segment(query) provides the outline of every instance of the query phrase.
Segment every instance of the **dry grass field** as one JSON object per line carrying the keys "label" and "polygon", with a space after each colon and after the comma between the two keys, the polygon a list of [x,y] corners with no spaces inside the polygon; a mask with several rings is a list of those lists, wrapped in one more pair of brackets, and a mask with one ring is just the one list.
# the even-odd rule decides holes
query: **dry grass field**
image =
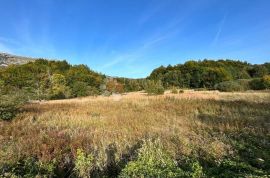
{"label": "dry grass field", "polygon": [[45,165],[55,162],[58,175],[66,176],[72,174],[77,152],[81,148],[85,153],[94,155],[94,169],[99,171],[114,170],[109,173],[113,177],[119,174],[128,161],[135,159],[137,151],[140,147],[142,140],[151,139],[159,139],[168,152],[181,167],[186,158],[198,160],[204,171],[204,176],[223,175],[230,175],[263,176],[270,175],[270,92],[223,93],[216,91],[197,91],[187,90],[183,93],[172,94],[168,91],[164,95],[156,96],[149,96],[140,91],[123,95],[113,95],[109,97],[102,96],[50,101],[28,104],[23,108],[23,112],[14,120],[10,122],[0,121],[0,165],[13,165],[27,158],[34,158]]}

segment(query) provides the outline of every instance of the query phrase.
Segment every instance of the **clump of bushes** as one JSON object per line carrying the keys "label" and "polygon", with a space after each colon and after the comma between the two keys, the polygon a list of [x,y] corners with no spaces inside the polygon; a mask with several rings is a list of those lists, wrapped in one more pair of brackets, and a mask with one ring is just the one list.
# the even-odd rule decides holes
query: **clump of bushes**
{"label": "clump of bushes", "polygon": [[98,95],[99,93],[98,89],[94,87],[90,86],[87,85],[87,83],[79,81],[78,82],[74,82],[74,83],[71,88],[71,93],[72,97],[76,97],[91,96]]}
{"label": "clump of bushes", "polygon": [[219,90],[220,91],[230,92],[237,91],[255,90],[259,90],[270,89],[270,75],[266,75],[261,78],[256,78],[251,80],[247,79],[238,79],[240,80],[222,82],[216,85],[215,84],[215,89]]}
{"label": "clump of bushes", "polygon": [[15,117],[18,111],[18,107],[17,104],[13,103],[6,103],[2,101],[0,103],[0,119],[5,120],[10,120]]}
{"label": "clump of bushes", "polygon": [[216,89],[220,91],[229,92],[238,91],[242,91],[246,90],[244,88],[239,82],[235,81],[225,81],[227,82],[222,82],[216,85],[215,88]]}
{"label": "clump of bushes", "polygon": [[13,119],[19,111],[19,109],[21,106],[26,100],[26,98],[25,97],[20,95],[17,93],[8,93],[4,94],[0,93],[0,120],[5,120],[7,121]]}
{"label": "clump of bushes", "polygon": [[51,160],[53,161],[47,163],[39,161],[37,158],[32,157],[28,157],[28,158],[23,159],[11,164],[5,165],[0,165],[0,176],[1,178],[3,174],[4,176],[2,177],[10,177],[14,178],[21,177],[54,177],[56,176],[55,171],[56,173],[56,162],[55,160]]}
{"label": "clump of bushes", "polygon": [[250,85],[251,89],[256,90],[270,89],[270,75],[266,75],[261,78],[258,78],[251,80]]}
{"label": "clump of bushes", "polygon": [[86,154],[82,149],[78,149],[77,152],[75,163],[75,169],[74,169],[78,176],[83,178],[90,177],[91,170],[93,169],[94,165],[94,158],[92,154]]}
{"label": "clump of bushes", "polygon": [[160,95],[160,94],[164,94],[165,89],[164,88],[161,81],[147,80],[145,83],[144,87],[145,91],[149,94]]}
{"label": "clump of bushes", "polygon": [[270,73],[269,75],[265,75],[262,79],[263,87],[264,85],[265,89],[270,89]]}
{"label": "clump of bushes", "polygon": [[185,172],[181,169],[178,167],[176,162],[166,151],[162,145],[159,140],[152,141],[150,140],[146,140],[143,145],[139,152],[137,160],[129,162],[127,166],[123,169],[120,175],[120,177],[170,177],[181,177],[185,176]]}

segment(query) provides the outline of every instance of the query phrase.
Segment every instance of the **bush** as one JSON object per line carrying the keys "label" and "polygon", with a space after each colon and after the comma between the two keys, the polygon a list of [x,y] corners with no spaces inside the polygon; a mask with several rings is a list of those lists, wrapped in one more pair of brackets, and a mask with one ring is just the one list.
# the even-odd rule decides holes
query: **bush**
{"label": "bush", "polygon": [[98,95],[99,93],[98,89],[94,87],[88,86],[87,83],[78,81],[79,82],[74,82],[71,88],[71,92],[73,97],[77,97],[88,96]]}
{"label": "bush", "polygon": [[2,174],[5,177],[30,177],[45,177],[43,178],[55,177],[56,167],[56,161],[54,160],[48,163],[42,162],[33,157],[28,157],[30,158],[25,158],[14,163],[2,166],[1,164],[0,169],[0,178]]}
{"label": "bush", "polygon": [[177,167],[176,161],[172,159],[172,158],[165,150],[159,140],[154,141],[146,140],[143,145],[139,152],[137,160],[129,162],[127,166],[123,169],[120,175],[120,177],[126,178],[127,177],[182,177],[186,174],[185,173],[184,171]]}
{"label": "bush", "polygon": [[172,94],[178,94],[178,91],[174,86],[171,91]]}
{"label": "bush", "polygon": [[240,79],[235,81],[239,83],[240,86],[241,84],[241,86],[244,91],[252,89],[250,87],[250,81],[252,80],[248,79]]}
{"label": "bush", "polygon": [[184,93],[184,90],[180,89],[182,90],[179,90],[179,94]]}
{"label": "bush", "polygon": [[216,89],[220,91],[228,92],[239,91],[243,91],[245,90],[243,86],[241,86],[239,82],[235,81],[225,81],[227,82],[222,82],[216,85],[215,88]]}
{"label": "bush", "polygon": [[12,93],[8,93],[4,95],[1,95],[0,93],[0,120],[10,120],[14,118],[19,111],[20,106],[24,103],[25,103],[26,100],[24,96],[21,96],[21,94],[18,94],[14,92]]}
{"label": "bush", "polygon": [[266,75],[262,78],[262,82],[265,89],[270,89],[270,75]]}
{"label": "bush", "polygon": [[164,88],[161,81],[156,81],[158,82],[151,80],[147,80],[144,87],[145,91],[149,94],[153,94],[157,95],[164,94],[165,89]]}
{"label": "bush", "polygon": [[257,78],[250,81],[250,88],[254,90],[260,90],[265,89],[265,87],[263,83],[262,79]]}
{"label": "bush", "polygon": [[11,103],[6,103],[1,101],[0,104],[0,119],[5,120],[10,120],[15,117],[18,111],[18,107],[17,104]]}
{"label": "bush", "polygon": [[190,175],[192,175],[189,177],[195,178],[199,178],[204,176],[203,170],[201,166],[198,161],[194,161],[196,162],[193,162],[191,166],[192,172]]}
{"label": "bush", "polygon": [[88,154],[84,153],[84,151],[80,149],[78,149],[77,152],[77,156],[75,162],[75,170],[78,176],[83,178],[90,177],[91,170],[92,170],[94,166],[93,162],[94,158],[92,154]]}

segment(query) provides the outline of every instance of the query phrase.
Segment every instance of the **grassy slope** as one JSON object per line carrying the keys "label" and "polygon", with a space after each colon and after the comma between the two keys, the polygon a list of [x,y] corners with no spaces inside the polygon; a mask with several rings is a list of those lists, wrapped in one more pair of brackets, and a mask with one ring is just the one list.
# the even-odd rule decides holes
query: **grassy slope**
{"label": "grassy slope", "polygon": [[217,175],[225,177],[229,175],[260,175],[270,174],[270,136],[269,132],[270,124],[270,93],[265,92],[259,93],[225,93],[201,91],[187,91],[182,94],[166,94],[162,96],[147,96],[141,93],[133,93],[123,96],[99,97],[44,102],[39,104],[30,104],[25,107],[23,113],[10,123],[0,121],[0,165],[8,164],[12,165],[22,159],[29,157],[35,157],[44,163],[56,160],[60,170],[67,170],[72,164],[77,149],[81,148],[87,152],[95,155],[95,167],[101,170],[105,167],[108,161],[108,149],[113,148],[114,160],[115,167],[120,170],[128,160],[132,160],[140,142],[143,138],[160,138],[166,148],[180,164],[185,157],[198,160],[203,167],[206,175],[210,176]]}

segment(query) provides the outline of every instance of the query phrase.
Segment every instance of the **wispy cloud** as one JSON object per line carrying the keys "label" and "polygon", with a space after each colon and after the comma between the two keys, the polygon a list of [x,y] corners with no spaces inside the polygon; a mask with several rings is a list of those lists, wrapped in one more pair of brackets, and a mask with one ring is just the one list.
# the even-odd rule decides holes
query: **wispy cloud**
{"label": "wispy cloud", "polygon": [[225,14],[219,24],[219,26],[214,38],[211,44],[211,46],[216,46],[216,45],[218,42],[224,26],[227,16],[227,14]]}
{"label": "wispy cloud", "polygon": [[101,66],[100,69],[101,70],[107,69],[113,67],[117,65],[128,65],[124,67],[128,67],[132,66],[132,62],[137,60],[145,56],[145,54],[152,50],[154,48],[171,38],[178,33],[181,29],[176,27],[182,22],[182,18],[178,18],[170,21],[162,27],[158,29],[154,32],[148,37],[143,40],[143,41],[139,42],[138,47],[123,53],[119,53],[108,62]]}

